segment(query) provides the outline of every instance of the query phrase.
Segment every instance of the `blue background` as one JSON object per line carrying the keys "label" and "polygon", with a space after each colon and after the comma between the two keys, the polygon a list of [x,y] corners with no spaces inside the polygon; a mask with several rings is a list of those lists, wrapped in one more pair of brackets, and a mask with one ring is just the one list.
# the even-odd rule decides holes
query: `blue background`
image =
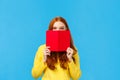
{"label": "blue background", "polygon": [[120,0],[0,0],[0,80],[33,80],[33,79],[31,75],[31,70],[33,63],[34,57],[38,47],[40,45],[45,43],[45,31],[47,30],[49,23],[51,19],[57,16],[60,16],[64,17],[67,21],[71,31],[73,38],[75,44],[78,49],[80,57],[80,61],[82,73],[80,80],[120,80],[120,46]]}

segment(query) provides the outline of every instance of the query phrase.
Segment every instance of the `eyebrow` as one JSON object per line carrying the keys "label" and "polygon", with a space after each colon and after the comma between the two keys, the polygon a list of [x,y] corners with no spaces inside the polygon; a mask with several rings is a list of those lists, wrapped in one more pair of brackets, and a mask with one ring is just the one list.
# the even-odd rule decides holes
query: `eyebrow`
{"label": "eyebrow", "polygon": [[[59,27],[63,27],[65,26],[61,26]],[[55,27],[57,26],[52,26]]]}
{"label": "eyebrow", "polygon": [[65,26],[61,26],[59,27],[63,27]]}

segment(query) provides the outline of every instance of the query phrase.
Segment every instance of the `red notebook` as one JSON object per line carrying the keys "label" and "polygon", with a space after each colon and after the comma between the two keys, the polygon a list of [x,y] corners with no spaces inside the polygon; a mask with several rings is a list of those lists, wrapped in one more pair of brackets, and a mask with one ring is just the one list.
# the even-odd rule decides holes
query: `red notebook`
{"label": "red notebook", "polygon": [[46,46],[50,46],[49,50],[50,49],[52,51],[58,51],[56,52],[62,51],[66,51],[67,48],[70,47],[70,32],[68,30],[64,31],[55,31],[49,30],[47,31],[46,32]]}

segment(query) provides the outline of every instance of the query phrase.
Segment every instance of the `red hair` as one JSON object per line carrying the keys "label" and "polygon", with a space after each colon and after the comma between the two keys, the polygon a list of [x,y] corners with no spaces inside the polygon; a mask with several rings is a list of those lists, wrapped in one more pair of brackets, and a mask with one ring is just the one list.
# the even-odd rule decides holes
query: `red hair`
{"label": "red hair", "polygon": [[[63,69],[67,69],[67,65],[68,59],[66,54],[66,50],[65,52],[53,52],[49,53],[52,55],[48,56],[47,57],[47,61],[46,62],[48,67],[53,70],[55,69],[55,64],[56,64],[58,59],[59,59],[60,65]],[[48,31],[49,30],[53,30],[53,26],[55,22],[59,21],[64,23],[68,31],[69,29],[68,25],[65,19],[61,17],[54,17],[56,18],[52,19],[49,25]],[[77,51],[75,48],[75,47],[73,43],[72,36],[70,35],[71,37],[70,42],[70,46],[74,51],[74,55]],[[74,63],[75,61],[75,59],[73,58]]]}

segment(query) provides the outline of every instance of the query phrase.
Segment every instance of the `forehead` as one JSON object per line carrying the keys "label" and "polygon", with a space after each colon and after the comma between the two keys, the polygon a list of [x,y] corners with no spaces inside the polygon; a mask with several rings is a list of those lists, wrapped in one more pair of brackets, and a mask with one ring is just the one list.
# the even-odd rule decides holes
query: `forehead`
{"label": "forehead", "polygon": [[56,22],[52,25],[55,26],[65,26],[65,24],[63,22],[59,21]]}

